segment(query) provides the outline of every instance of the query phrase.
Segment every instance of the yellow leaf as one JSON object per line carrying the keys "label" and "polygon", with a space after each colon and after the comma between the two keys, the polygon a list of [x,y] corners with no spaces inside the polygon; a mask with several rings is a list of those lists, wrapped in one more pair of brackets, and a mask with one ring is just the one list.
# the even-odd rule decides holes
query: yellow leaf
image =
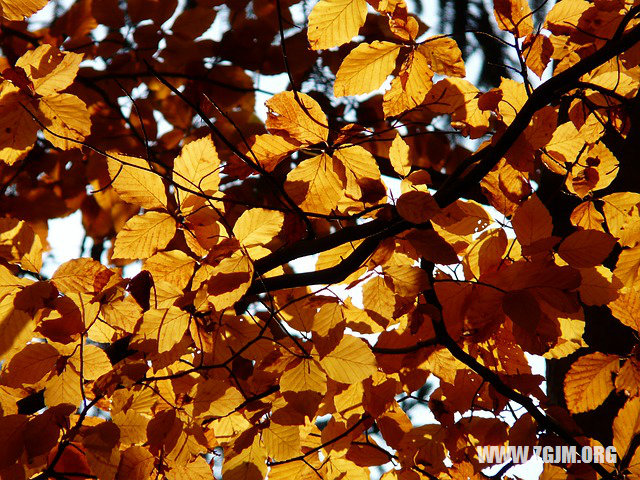
{"label": "yellow leaf", "polygon": [[426,58],[427,63],[431,70],[442,75],[461,77],[466,75],[465,67],[461,52],[455,40],[448,37],[430,37],[418,48],[418,52]]}
{"label": "yellow leaf", "polygon": [[164,309],[152,309],[145,312],[138,331],[146,338],[155,339],[158,341],[158,351],[161,353],[169,350],[181,340],[188,327],[191,318],[190,314],[174,306]]}
{"label": "yellow leaf", "polygon": [[144,416],[132,409],[129,409],[126,413],[121,411],[112,416],[112,421],[118,426],[120,433],[120,442],[124,445],[128,445],[141,444],[147,442],[147,434],[146,429],[150,419]]}
{"label": "yellow leaf", "polygon": [[346,186],[344,190],[344,195],[349,198],[361,204],[367,201],[367,192],[372,191],[374,192],[379,191],[383,193],[387,190],[380,181],[380,172],[377,164],[372,154],[364,148],[358,145],[345,145],[334,153],[334,159],[340,162],[345,169],[346,181]]}
{"label": "yellow leaf", "polygon": [[65,403],[78,407],[82,400],[82,394],[80,386],[81,382],[81,376],[72,368],[68,366],[59,374],[55,374],[45,383],[44,400],[46,406],[49,407]]}
{"label": "yellow leaf", "polygon": [[414,297],[424,290],[428,288],[428,279],[425,271],[418,267],[407,265],[392,265],[384,268],[384,272],[385,278],[391,278],[393,283],[393,289],[396,294],[405,297]]}
{"label": "yellow leaf", "polygon": [[244,255],[239,254],[223,259],[212,271],[208,286],[209,299],[217,311],[221,311],[231,306],[243,297],[250,285],[253,273],[253,265],[250,259]]}
{"label": "yellow leaf", "polygon": [[288,137],[302,144],[314,144],[327,141],[328,135],[327,119],[319,104],[311,97],[303,93],[297,93],[298,102],[293,92],[287,91],[275,95],[265,103],[268,110],[266,122],[267,129],[272,133]]}
{"label": "yellow leaf", "polygon": [[571,221],[575,226],[580,227],[586,230],[587,229],[603,231],[602,223],[604,222],[604,216],[597,210],[593,201],[586,201],[576,207],[571,214]]}
{"label": "yellow leaf", "polygon": [[341,305],[337,303],[323,305],[314,317],[313,324],[313,332],[318,334],[321,336],[325,336],[329,335],[330,331],[337,327],[341,330],[344,330],[344,325],[345,319],[342,310]]}
{"label": "yellow leaf", "polygon": [[367,4],[365,0],[320,0],[314,7],[309,15],[308,22],[308,39],[311,47],[315,50],[332,48],[343,44],[351,40],[358,32],[364,23],[367,15]]}
{"label": "yellow leaf", "polygon": [[315,213],[327,214],[336,208],[342,194],[343,184],[333,167],[333,159],[325,153],[315,157],[304,160],[288,174],[285,184],[285,190],[303,210]]}
{"label": "yellow leaf", "polygon": [[335,349],[320,359],[320,363],[330,378],[336,381],[349,384],[362,381],[372,375],[377,371],[377,367],[375,358],[368,344],[363,340],[350,335],[345,335]]}
{"label": "yellow leaf", "polygon": [[368,93],[380,87],[395,67],[395,62],[400,50],[401,45],[384,41],[375,41],[370,44],[364,43],[359,45],[349,53],[342,63],[336,75],[336,80],[334,86],[334,92],[336,96],[358,95]]}
{"label": "yellow leaf", "polygon": [[272,421],[268,428],[262,431],[262,437],[268,456],[276,460],[285,460],[300,455],[300,427],[296,425],[281,425]]}
{"label": "yellow leaf", "polygon": [[43,97],[40,101],[38,106],[40,119],[46,128],[43,133],[46,139],[50,141],[55,147],[65,150],[83,147],[79,142],[89,135],[91,130],[91,126],[90,115],[84,102],[74,95],[64,93]]}
{"label": "yellow leaf", "polygon": [[18,103],[26,100],[16,87],[10,81],[4,81],[0,86],[0,160],[6,164],[11,165],[25,156],[27,152],[31,149],[36,140],[39,127],[30,114]]}
{"label": "yellow leaf", "polygon": [[[559,167],[564,167],[566,163],[571,163],[575,161],[585,142],[572,122],[568,121],[558,126],[554,132],[552,137],[545,147],[545,152],[548,156],[543,156],[543,160],[553,172]],[[554,165],[549,162],[554,162],[558,165]]]}
{"label": "yellow leaf", "polygon": [[514,33],[516,37],[523,37],[533,32],[533,16],[527,0],[494,0],[494,15],[500,29]]}
{"label": "yellow leaf", "polygon": [[226,457],[222,468],[222,477],[226,480],[261,480],[266,477],[267,469],[267,454],[265,449],[260,440],[260,436],[256,435],[251,444],[239,452],[231,451],[229,457]]}
{"label": "yellow leaf", "polygon": [[180,250],[172,250],[157,253],[144,262],[144,269],[148,270],[155,279],[160,279],[170,283],[181,289],[185,288],[190,279],[195,267],[195,260]]}
{"label": "yellow leaf", "polygon": [[43,249],[40,237],[36,234],[31,226],[26,222],[11,218],[0,218],[0,256],[9,262],[14,264],[19,263],[25,269],[34,272],[39,272],[42,265],[42,253]]}
{"label": "yellow leaf", "polygon": [[197,385],[194,398],[192,405],[193,409],[192,415],[199,418],[212,417],[223,417],[228,415],[234,411],[245,399],[238,390],[224,381],[210,379],[202,382]]}
{"label": "yellow leaf", "polygon": [[236,222],[233,229],[234,234],[241,245],[246,248],[250,257],[254,259],[260,258],[252,253],[252,250],[259,253],[255,247],[264,247],[276,236],[280,233],[284,222],[284,214],[278,211],[255,208],[244,212]]}
{"label": "yellow leaf", "polygon": [[624,324],[637,331],[640,332],[640,293],[637,288],[631,288],[622,292],[612,301],[607,305],[611,311],[612,315]]}
{"label": "yellow leaf", "polygon": [[284,371],[280,379],[280,387],[282,392],[304,392],[306,391],[317,392],[323,396],[327,390],[327,378],[319,363],[314,359],[304,358],[300,361],[295,360],[290,363],[295,363],[295,366]]}
{"label": "yellow leaf", "polygon": [[251,143],[251,151],[248,155],[250,159],[255,155],[258,162],[266,171],[270,172],[274,170],[281,160],[291,153],[298,149],[298,145],[290,142],[281,136],[268,134],[256,135]]}
{"label": "yellow leaf", "polygon": [[[624,363],[615,379],[616,391],[624,391],[629,397],[637,397],[640,392],[640,365],[638,360],[634,357],[630,357]],[[614,430],[615,428],[615,422],[614,424]]]}
{"label": "yellow leaf", "polygon": [[124,227],[117,235],[114,245],[113,259],[141,259],[150,257],[157,251],[166,247],[170,240],[174,237],[176,230],[176,223],[173,217],[165,213],[150,211],[138,216],[135,216],[128,220]]}
{"label": "yellow leaf", "polygon": [[413,50],[407,57],[403,63],[397,76],[392,80],[390,90],[386,92],[383,97],[383,109],[385,118],[392,116],[396,116],[421,104],[432,85],[433,72],[429,67],[427,59],[419,50]]}
{"label": "yellow leaf", "polygon": [[0,7],[2,16],[8,20],[22,21],[26,17],[28,17],[42,8],[48,3],[48,0],[0,0]]}
{"label": "yellow leaf", "polygon": [[110,153],[111,157],[107,158],[109,173],[113,181],[113,187],[121,198],[126,201],[140,206],[147,209],[162,208],[167,206],[167,200],[164,185],[160,177],[152,171],[147,161],[141,158],[127,156],[122,154]]}
{"label": "yellow leaf", "polygon": [[623,250],[620,254],[614,270],[614,276],[624,284],[624,285],[629,286],[637,285],[640,274],[640,246],[637,246],[630,249]]}
{"label": "yellow leaf", "polygon": [[191,193],[179,190],[180,187],[205,194],[210,196],[217,193],[220,180],[219,172],[220,168],[220,162],[213,140],[208,136],[188,143],[183,147],[181,153],[174,161],[173,180],[178,190],[177,195],[182,210],[198,208],[205,204],[206,200]]}
{"label": "yellow leaf", "polygon": [[619,368],[619,357],[615,355],[606,355],[599,352],[583,356],[573,363],[565,378],[564,385],[564,390],[568,408],[571,413],[578,413],[590,411],[602,404],[614,387],[612,376]]}
{"label": "yellow leaf", "polygon": [[31,339],[36,324],[32,316],[23,311],[14,308],[14,301],[15,295],[10,294],[0,300],[0,331],[3,333],[0,336],[0,359],[8,359],[17,349],[21,349],[25,343]]}
{"label": "yellow leaf", "polygon": [[603,210],[610,233],[619,239],[619,243],[623,246],[635,246],[640,240],[640,193],[620,192],[608,195],[602,198],[604,202]]}
{"label": "yellow leaf", "polygon": [[411,172],[411,163],[409,159],[409,147],[399,134],[397,134],[393,141],[389,153],[389,157],[391,165],[396,172],[403,177],[405,177]]}
{"label": "yellow leaf", "polygon": [[16,63],[16,67],[22,67],[32,81],[36,93],[43,96],[48,96],[56,94],[71,85],[77,74],[83,55],[70,52],[61,52],[58,48],[48,44],[43,44],[37,48],[26,52]]}
{"label": "yellow leaf", "polygon": [[[107,355],[103,349],[93,345],[83,345],[81,349],[78,348],[73,356],[69,360],[74,367],[76,371],[81,372],[84,379],[90,380],[94,380],[112,370],[112,365]],[[81,358],[80,352],[82,352],[82,361]]]}
{"label": "yellow leaf", "polygon": [[51,279],[59,291],[66,293],[83,293],[96,294],[102,290],[114,273],[105,266],[91,258],[80,258],[68,261],[58,267]]}
{"label": "yellow leaf", "polygon": [[613,423],[613,445],[616,449],[617,455],[621,458],[626,455],[627,451],[632,444],[632,440],[640,431],[640,398],[636,397],[628,400],[619,411]]}

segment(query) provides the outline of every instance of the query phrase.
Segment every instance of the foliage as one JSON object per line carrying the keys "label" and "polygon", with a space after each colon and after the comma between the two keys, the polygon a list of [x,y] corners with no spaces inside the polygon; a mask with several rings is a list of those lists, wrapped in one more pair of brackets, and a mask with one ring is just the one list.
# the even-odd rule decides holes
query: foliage
{"label": "foliage", "polygon": [[[0,478],[212,479],[212,466],[222,464],[223,479],[369,479],[371,469],[392,465],[384,480],[482,478],[477,445],[615,444],[620,455],[616,464],[545,466],[544,478],[638,478],[640,368],[638,342],[640,311],[640,176],[636,165],[639,146],[640,4],[623,0],[561,0],[538,23],[526,0],[495,0],[493,13],[502,46],[512,61],[494,89],[469,81],[463,55],[452,36],[431,34],[403,1],[321,0],[315,4],[276,1],[78,0],[65,10],[57,4],[51,21],[39,26],[25,19],[47,3],[43,0],[1,0],[0,173],[0,360]],[[48,221],[80,210],[92,255],[61,264],[49,279],[42,274]],[[568,362],[564,371],[544,377],[532,374],[525,353]],[[290,88],[267,96],[257,78],[286,73]],[[606,424],[600,430],[581,430],[580,414],[596,410]],[[428,424],[406,411],[415,399],[428,405],[436,420]],[[141,272],[128,279],[121,268],[138,261]],[[261,120],[257,98],[266,98],[266,121]],[[437,387],[428,397],[427,379]]]}

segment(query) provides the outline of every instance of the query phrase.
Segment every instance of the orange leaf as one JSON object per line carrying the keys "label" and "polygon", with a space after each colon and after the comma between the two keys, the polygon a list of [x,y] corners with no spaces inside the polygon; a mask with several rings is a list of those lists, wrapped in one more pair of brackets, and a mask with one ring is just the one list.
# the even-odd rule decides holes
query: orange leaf
{"label": "orange leaf", "polygon": [[573,413],[578,413],[590,411],[602,404],[614,387],[612,375],[619,370],[619,357],[615,355],[606,355],[599,352],[583,356],[573,363],[565,378],[564,389],[568,410]]}

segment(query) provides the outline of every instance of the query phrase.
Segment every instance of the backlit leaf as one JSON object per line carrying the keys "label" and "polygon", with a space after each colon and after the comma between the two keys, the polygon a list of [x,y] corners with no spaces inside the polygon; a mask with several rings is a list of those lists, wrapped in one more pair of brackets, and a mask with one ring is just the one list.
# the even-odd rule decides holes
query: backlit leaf
{"label": "backlit leaf", "polygon": [[145,159],[114,153],[110,155],[115,158],[107,158],[109,173],[112,179],[114,188],[120,197],[124,200],[135,204],[147,209],[162,208],[167,206],[167,198],[162,180],[156,174],[152,172],[149,164]]}
{"label": "backlit leaf", "polygon": [[313,144],[326,141],[328,137],[327,118],[318,103],[311,97],[303,93],[297,93],[297,99],[295,93],[287,91],[274,96],[265,103],[268,110],[266,125],[271,133],[283,135],[303,144]]}
{"label": "backlit leaf", "polygon": [[364,24],[367,12],[367,4],[365,0],[320,0],[314,7],[308,17],[308,37],[311,47],[315,50],[331,48],[341,45],[351,40],[358,32],[360,28]]}
{"label": "backlit leaf", "polygon": [[118,259],[129,259],[148,258],[157,251],[166,247],[170,240],[174,237],[176,230],[176,223],[172,216],[165,213],[151,211],[139,216],[132,217],[118,234],[114,244],[114,252],[111,258]]}
{"label": "backlit leaf", "polygon": [[375,358],[369,346],[361,339],[349,335],[345,335],[335,349],[320,359],[320,363],[330,378],[336,381],[350,384],[361,381],[374,374],[377,370]]}
{"label": "backlit leaf", "polygon": [[400,45],[384,41],[375,41],[370,44],[361,44],[351,51],[343,61],[336,75],[334,90],[336,97],[368,93],[380,87],[395,67],[395,61],[399,53]]}
{"label": "backlit leaf", "polygon": [[619,370],[619,357],[615,355],[607,355],[600,353],[594,353],[580,357],[574,362],[566,376],[564,384],[564,390],[568,409],[573,413],[585,412],[594,409],[600,405],[614,388],[612,374]]}

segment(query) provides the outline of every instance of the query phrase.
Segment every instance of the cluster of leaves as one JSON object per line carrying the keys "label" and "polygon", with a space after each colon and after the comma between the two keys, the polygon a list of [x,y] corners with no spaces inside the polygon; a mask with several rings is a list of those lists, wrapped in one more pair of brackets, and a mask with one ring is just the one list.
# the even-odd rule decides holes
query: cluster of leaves
{"label": "cluster of leaves", "polygon": [[[545,465],[544,478],[640,477],[640,354],[640,195],[635,157],[639,148],[640,4],[623,0],[561,0],[538,26],[526,0],[495,0],[494,17],[515,64],[497,87],[482,91],[467,79],[463,57],[452,37],[431,34],[403,1],[319,0],[308,13],[305,2],[196,0],[178,8],[178,0],[79,0],[38,31],[25,18],[46,5],[46,0],[2,0],[0,114],[0,410],[0,478],[208,479],[223,453],[223,479],[369,479],[371,467],[393,464],[384,480],[483,478],[476,453],[477,445],[584,445],[613,442],[620,459],[611,465]],[[80,211],[92,255],[65,262],[48,279],[42,275],[48,220]],[[560,395],[545,394],[524,353],[570,361],[565,371],[545,380],[562,385]],[[257,75],[287,74],[290,89],[270,96],[264,123],[256,114]],[[431,377],[439,383],[426,402],[437,420],[426,424],[403,409]],[[592,434],[580,429],[579,414],[598,409],[609,423]],[[140,261],[141,273],[127,279],[121,267]],[[309,271],[301,272],[290,263],[314,255]],[[220,39],[204,35],[214,23]],[[391,75],[390,88],[375,94]]]}

